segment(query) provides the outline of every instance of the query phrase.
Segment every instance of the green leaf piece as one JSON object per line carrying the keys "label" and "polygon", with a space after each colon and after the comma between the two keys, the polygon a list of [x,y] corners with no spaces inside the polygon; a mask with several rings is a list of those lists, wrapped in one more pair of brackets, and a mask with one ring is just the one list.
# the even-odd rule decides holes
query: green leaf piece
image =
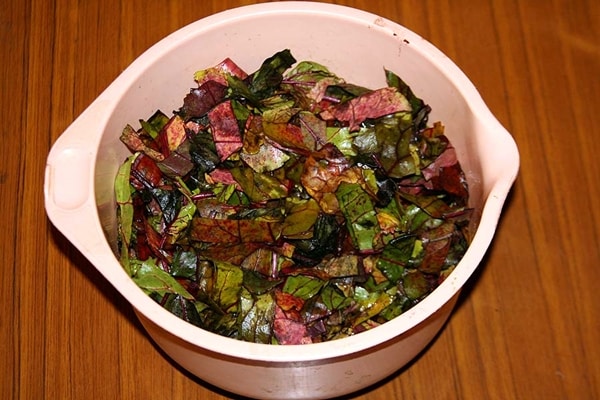
{"label": "green leaf piece", "polygon": [[376,216],[376,212],[372,201],[368,194],[363,190],[359,184],[342,182],[338,188],[336,195],[343,213],[347,222],[347,227],[352,238],[354,244],[359,251],[368,251],[373,250],[376,246],[376,237],[380,231]]}
{"label": "green leaf piece", "polygon": [[301,275],[296,276],[289,276],[286,280],[282,290],[286,293],[290,294],[301,299],[306,300],[316,295],[325,284],[325,282],[317,278]]}
{"label": "green leaf piece", "polygon": [[153,259],[149,259],[142,262],[136,261],[132,261],[132,278],[137,285],[148,294],[156,293],[162,296],[169,294],[177,294],[188,300],[194,300],[194,297],[171,275],[159,267]]}

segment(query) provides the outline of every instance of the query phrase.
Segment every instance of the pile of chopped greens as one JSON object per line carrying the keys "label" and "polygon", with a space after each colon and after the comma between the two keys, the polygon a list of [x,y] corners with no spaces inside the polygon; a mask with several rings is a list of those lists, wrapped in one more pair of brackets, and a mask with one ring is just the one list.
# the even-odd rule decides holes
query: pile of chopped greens
{"label": "pile of chopped greens", "polygon": [[388,87],[372,90],[344,81],[324,66],[310,61],[297,62],[288,49],[269,57],[255,73],[247,74],[230,59],[194,74],[196,85],[184,98],[182,106],[169,117],[160,111],[141,121],[139,130],[126,125],[120,139],[133,152],[119,168],[115,183],[121,264],[140,288],[170,312],[205,330],[244,341],[272,344],[299,344],[321,342],[357,334],[395,318],[424,298],[451,273],[468,247],[467,225],[472,212],[467,206],[468,188],[454,149],[444,134],[442,123],[427,124],[430,107],[417,97],[400,77],[384,69]]}

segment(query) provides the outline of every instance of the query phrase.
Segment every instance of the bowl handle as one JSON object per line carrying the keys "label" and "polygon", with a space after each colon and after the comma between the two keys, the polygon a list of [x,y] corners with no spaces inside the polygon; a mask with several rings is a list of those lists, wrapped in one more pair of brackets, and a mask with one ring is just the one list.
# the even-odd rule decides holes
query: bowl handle
{"label": "bowl handle", "polygon": [[44,192],[46,213],[54,226],[84,254],[94,254],[101,246],[105,252],[107,244],[99,221],[94,199],[94,165],[97,153],[98,145],[101,135],[97,132],[103,128],[108,109],[111,105],[110,101],[98,99],[87,108],[60,136],[53,145],[48,155],[45,169]]}

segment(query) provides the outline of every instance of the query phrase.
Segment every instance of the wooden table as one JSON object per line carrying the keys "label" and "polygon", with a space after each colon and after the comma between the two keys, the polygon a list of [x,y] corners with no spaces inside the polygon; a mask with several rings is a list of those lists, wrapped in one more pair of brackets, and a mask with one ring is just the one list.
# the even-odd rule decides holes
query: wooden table
{"label": "wooden table", "polygon": [[[515,137],[521,153],[521,171],[508,201],[496,237],[478,274],[472,278],[447,326],[423,354],[396,375],[354,396],[358,399],[600,399],[600,164],[596,157],[600,152],[600,2],[593,0],[490,0],[420,1],[348,0],[335,3],[358,7],[400,23],[422,35],[455,60],[477,86],[491,110]],[[230,396],[195,379],[165,358],[145,333],[125,301],[49,223],[45,215],[42,191],[46,156],[54,140],[133,59],[165,35],[197,19],[228,8],[253,3],[241,0],[151,1],[131,0],[45,1],[5,0],[0,9],[0,72],[2,120],[0,174],[2,272],[0,278],[0,399],[224,399]]]}

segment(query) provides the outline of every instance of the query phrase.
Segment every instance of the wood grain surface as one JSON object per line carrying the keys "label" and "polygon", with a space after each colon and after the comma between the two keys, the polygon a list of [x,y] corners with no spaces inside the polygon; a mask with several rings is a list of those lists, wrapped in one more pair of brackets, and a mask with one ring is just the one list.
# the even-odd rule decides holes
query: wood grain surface
{"label": "wood grain surface", "polygon": [[[593,0],[397,0],[331,1],[370,11],[397,22],[423,36],[451,57],[474,82],[492,111],[515,138],[521,154],[521,170],[508,201],[494,241],[479,270],[462,293],[457,309],[435,341],[412,363],[388,379],[351,397],[365,400],[406,399],[600,399],[600,183],[600,2]],[[62,132],[129,63],[160,38],[197,19],[225,9],[255,2],[226,0],[167,1],[115,0],[3,0],[0,9],[0,108],[2,115],[0,154],[0,251],[1,257],[0,290],[0,399],[225,399],[234,397],[198,380],[167,359],[144,332],[127,303],[47,220],[43,201],[44,167],[49,148]]]}

